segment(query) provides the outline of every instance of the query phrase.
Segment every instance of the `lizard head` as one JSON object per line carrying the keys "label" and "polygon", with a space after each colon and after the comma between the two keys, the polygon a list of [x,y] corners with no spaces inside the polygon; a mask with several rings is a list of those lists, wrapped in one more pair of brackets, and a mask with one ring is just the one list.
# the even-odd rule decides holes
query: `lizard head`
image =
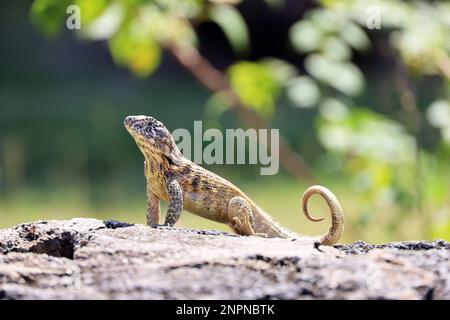
{"label": "lizard head", "polygon": [[130,116],[126,117],[124,124],[127,130],[134,139],[142,153],[143,153],[145,157],[152,155],[165,156],[171,163],[178,163],[182,156],[169,130],[159,121],[152,117],[139,115],[141,116]]}

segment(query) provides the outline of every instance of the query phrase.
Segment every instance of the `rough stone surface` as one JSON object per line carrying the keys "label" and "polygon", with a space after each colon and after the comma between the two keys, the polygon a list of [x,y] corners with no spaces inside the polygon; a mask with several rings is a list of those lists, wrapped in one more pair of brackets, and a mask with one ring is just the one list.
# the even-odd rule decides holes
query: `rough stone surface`
{"label": "rough stone surface", "polygon": [[391,243],[383,245],[372,245],[359,241],[353,244],[332,247],[316,246],[310,241],[297,241],[236,236],[223,232],[199,230],[160,228],[156,229],[114,221],[104,221],[78,218],[67,221],[38,221],[0,230],[0,299],[450,299],[450,243],[440,240],[432,242],[420,241]]}

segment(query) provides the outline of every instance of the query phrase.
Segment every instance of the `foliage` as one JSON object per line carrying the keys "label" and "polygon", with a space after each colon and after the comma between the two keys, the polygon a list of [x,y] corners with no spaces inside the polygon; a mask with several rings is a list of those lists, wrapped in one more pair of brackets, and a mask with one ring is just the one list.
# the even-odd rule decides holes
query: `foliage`
{"label": "foliage", "polygon": [[273,116],[275,105],[275,99],[279,96],[281,87],[284,79],[277,78],[272,65],[268,61],[254,62],[241,61],[235,63],[230,67],[228,69],[228,74],[231,85],[236,93],[245,105],[250,107],[265,117],[269,118]]}
{"label": "foliage", "polygon": [[[239,10],[240,0],[182,0],[75,0],[82,13],[82,28],[78,33],[82,39],[107,41],[109,50],[116,63],[131,70],[135,75],[143,77],[151,75],[158,67],[164,50],[173,46],[197,45],[196,25],[208,21],[214,22],[222,29],[236,54],[236,60],[227,68],[226,73],[232,87],[247,108],[251,108],[268,120],[274,120],[278,101],[287,97],[290,106],[306,114],[310,109],[315,110],[317,136],[326,152],[319,163],[325,168],[334,168],[332,174],[349,176],[355,191],[367,200],[368,206],[360,211],[372,214],[394,204],[400,205],[403,214],[422,210],[425,205],[430,216],[438,215],[443,222],[427,231],[434,236],[444,236],[450,224],[450,210],[447,191],[450,186],[449,177],[438,173],[448,169],[450,142],[450,3],[445,1],[347,0],[320,0],[289,28],[288,45],[302,62],[298,65],[278,59],[270,58],[245,62],[243,58],[251,49],[249,29]],[[415,91],[398,85],[398,81],[389,79],[390,87],[397,87],[397,110],[393,112],[380,112],[379,106],[361,104],[359,99],[370,91],[372,84],[367,81],[365,73],[358,65],[354,57],[380,53],[388,65],[393,61],[405,69],[404,74],[397,75],[413,86],[432,77],[437,79],[439,96],[431,98],[412,97]],[[35,0],[31,10],[31,19],[46,35],[53,36],[63,27],[68,1],[56,0]],[[420,127],[411,127],[405,119],[410,117],[412,107],[422,126],[433,127],[441,133],[433,150],[427,149],[420,139]],[[372,12],[380,13],[381,29],[371,30],[366,26]],[[207,110],[222,105],[215,102],[221,93],[214,93]],[[283,1],[266,1],[275,11],[283,6]],[[218,118],[226,108],[221,107],[220,112],[208,112]],[[361,223],[366,223],[367,213],[361,213]],[[406,100],[415,102],[406,105]]]}

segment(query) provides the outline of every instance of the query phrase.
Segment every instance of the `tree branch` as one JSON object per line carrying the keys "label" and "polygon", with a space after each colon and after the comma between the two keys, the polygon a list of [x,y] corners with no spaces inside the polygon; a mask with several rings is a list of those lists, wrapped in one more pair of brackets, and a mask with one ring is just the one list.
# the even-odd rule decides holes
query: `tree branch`
{"label": "tree branch", "polygon": [[[185,46],[181,47],[171,46],[169,50],[180,64],[186,69],[204,86],[214,93],[222,93],[231,109],[235,112],[239,119],[248,127],[259,129],[269,128],[269,124],[250,108],[242,103],[242,102],[232,89],[225,75],[214,67],[199,53],[197,49],[191,46]],[[283,136],[280,136],[279,146],[280,154],[280,163],[283,168],[298,179],[311,183],[315,180],[311,171],[307,164],[299,154],[293,150]]]}

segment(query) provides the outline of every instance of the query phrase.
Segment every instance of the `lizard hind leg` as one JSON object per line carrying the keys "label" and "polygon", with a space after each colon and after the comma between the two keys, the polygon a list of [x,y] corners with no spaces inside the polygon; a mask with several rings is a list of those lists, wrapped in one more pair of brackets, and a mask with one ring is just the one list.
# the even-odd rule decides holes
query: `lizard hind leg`
{"label": "lizard hind leg", "polygon": [[250,204],[242,197],[237,196],[232,198],[229,202],[228,207],[228,216],[229,224],[234,231],[238,234],[243,235],[254,235],[258,236],[267,237],[267,235],[254,232],[254,218]]}

